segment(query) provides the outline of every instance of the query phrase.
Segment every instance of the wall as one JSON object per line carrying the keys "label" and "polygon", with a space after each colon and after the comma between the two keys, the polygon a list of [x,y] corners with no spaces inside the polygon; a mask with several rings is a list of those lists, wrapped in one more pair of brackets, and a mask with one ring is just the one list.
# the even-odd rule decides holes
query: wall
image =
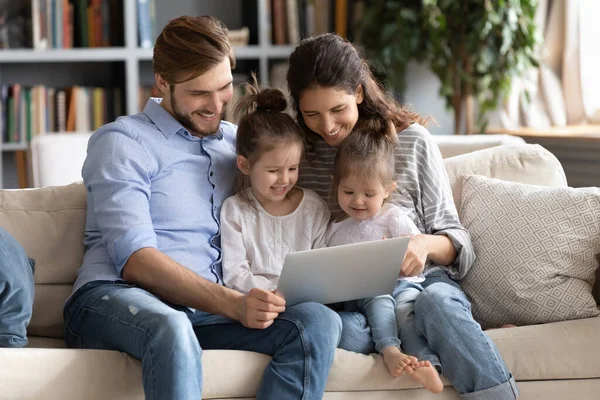
{"label": "wall", "polygon": [[445,102],[439,95],[440,81],[429,68],[427,65],[411,63],[407,66],[406,79],[407,86],[404,95],[405,105],[417,113],[435,118],[437,125],[432,122],[427,126],[431,134],[450,135],[454,133],[454,118],[451,110],[446,109]]}

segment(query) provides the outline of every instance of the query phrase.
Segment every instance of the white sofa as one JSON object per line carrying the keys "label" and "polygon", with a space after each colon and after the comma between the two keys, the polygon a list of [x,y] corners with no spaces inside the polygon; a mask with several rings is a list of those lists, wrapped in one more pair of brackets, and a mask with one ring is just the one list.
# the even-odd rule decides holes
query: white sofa
{"label": "white sofa", "polygon": [[[36,278],[36,295],[32,320],[28,329],[30,345],[22,349],[0,349],[0,398],[4,400],[29,399],[59,399],[63,400],[96,399],[143,399],[140,362],[118,351],[77,350],[64,348],[62,310],[63,303],[69,294],[84,252],[82,243],[86,208],[86,191],[81,183],[67,186],[28,190],[0,190],[0,225],[13,234],[23,245],[29,255],[37,260]],[[600,317],[541,325],[488,331],[518,382],[523,400],[542,399],[597,399],[600,392]],[[563,186],[567,184],[562,168],[554,156],[539,146],[522,144],[497,147],[446,159],[446,166],[456,202],[460,203],[460,175],[478,174],[519,182]],[[364,355],[338,350],[327,385],[325,399],[458,399],[456,392],[449,386],[439,395],[433,395],[418,387],[407,377],[391,379],[378,355]],[[262,371],[270,358],[261,354],[239,351],[213,351],[203,352],[205,382],[204,399],[254,399]]]}

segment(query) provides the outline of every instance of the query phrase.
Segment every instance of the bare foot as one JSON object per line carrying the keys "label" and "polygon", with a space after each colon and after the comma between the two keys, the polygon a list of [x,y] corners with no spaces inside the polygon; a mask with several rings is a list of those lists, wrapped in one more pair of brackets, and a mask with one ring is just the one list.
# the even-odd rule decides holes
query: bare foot
{"label": "bare foot", "polygon": [[401,352],[398,348],[394,346],[384,348],[381,353],[383,357],[384,362],[389,371],[392,376],[397,377],[401,376],[405,372],[411,374],[414,372],[411,364],[414,364],[418,362],[416,358],[405,354]]}
{"label": "bare foot", "polygon": [[426,389],[435,394],[442,392],[443,388],[443,384],[437,371],[433,365],[428,361],[419,361],[416,366],[413,366],[415,372],[411,373],[407,372],[413,378],[425,387]]}

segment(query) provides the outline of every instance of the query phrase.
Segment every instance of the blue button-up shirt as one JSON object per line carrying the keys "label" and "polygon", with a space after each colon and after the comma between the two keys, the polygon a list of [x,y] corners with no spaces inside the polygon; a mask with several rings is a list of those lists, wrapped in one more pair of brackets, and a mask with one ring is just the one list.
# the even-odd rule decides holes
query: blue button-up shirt
{"label": "blue button-up shirt", "polygon": [[215,135],[201,139],[192,135],[152,98],[147,103],[143,112],[133,116],[122,117],[96,131],[90,139],[82,173],[87,192],[87,214],[84,241],[86,248],[83,264],[79,271],[73,292],[88,282],[96,280],[122,280],[122,270],[131,254],[142,248],[154,247],[209,281],[222,284],[219,216],[222,202],[233,193],[236,175],[235,150],[236,125],[222,121],[219,131]]}

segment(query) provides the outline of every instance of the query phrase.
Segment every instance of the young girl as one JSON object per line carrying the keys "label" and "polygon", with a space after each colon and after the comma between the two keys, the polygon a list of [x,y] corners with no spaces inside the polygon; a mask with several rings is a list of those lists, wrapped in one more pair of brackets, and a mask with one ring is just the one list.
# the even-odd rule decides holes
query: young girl
{"label": "young girl", "polygon": [[[377,120],[364,120],[356,127],[354,132],[342,143],[335,157],[332,196],[343,212],[330,226],[326,241],[331,246],[377,240],[387,237],[412,236],[421,233],[409,215],[411,210],[387,202],[396,187],[394,180],[394,150],[397,139],[393,125],[383,125]],[[371,329],[376,350],[383,356],[383,360],[391,375],[399,376],[405,371],[432,393],[439,393],[444,389],[437,370],[426,358],[431,352],[412,326],[403,326],[405,313],[395,313],[395,301],[391,296],[387,295],[346,303],[346,309],[358,307],[366,316]],[[399,330],[401,340],[409,343],[411,349],[418,345],[421,351],[417,354],[426,361],[418,361],[414,356],[408,356],[401,351],[398,336]],[[394,294],[397,295],[399,285],[417,284],[425,280],[422,273],[416,276],[399,278]],[[415,306],[407,297],[406,305]]]}
{"label": "young girl", "polygon": [[298,169],[303,150],[302,136],[296,123],[285,111],[287,103],[283,93],[276,89],[259,89],[255,79],[253,85],[247,84],[248,94],[236,104],[235,115],[242,114],[237,132],[238,193],[224,201],[221,211],[221,242],[223,250],[223,278],[225,285],[244,294],[255,288],[272,291],[276,288],[285,256],[291,252],[324,247],[326,231],[330,215],[327,205],[315,192],[297,187]]}

